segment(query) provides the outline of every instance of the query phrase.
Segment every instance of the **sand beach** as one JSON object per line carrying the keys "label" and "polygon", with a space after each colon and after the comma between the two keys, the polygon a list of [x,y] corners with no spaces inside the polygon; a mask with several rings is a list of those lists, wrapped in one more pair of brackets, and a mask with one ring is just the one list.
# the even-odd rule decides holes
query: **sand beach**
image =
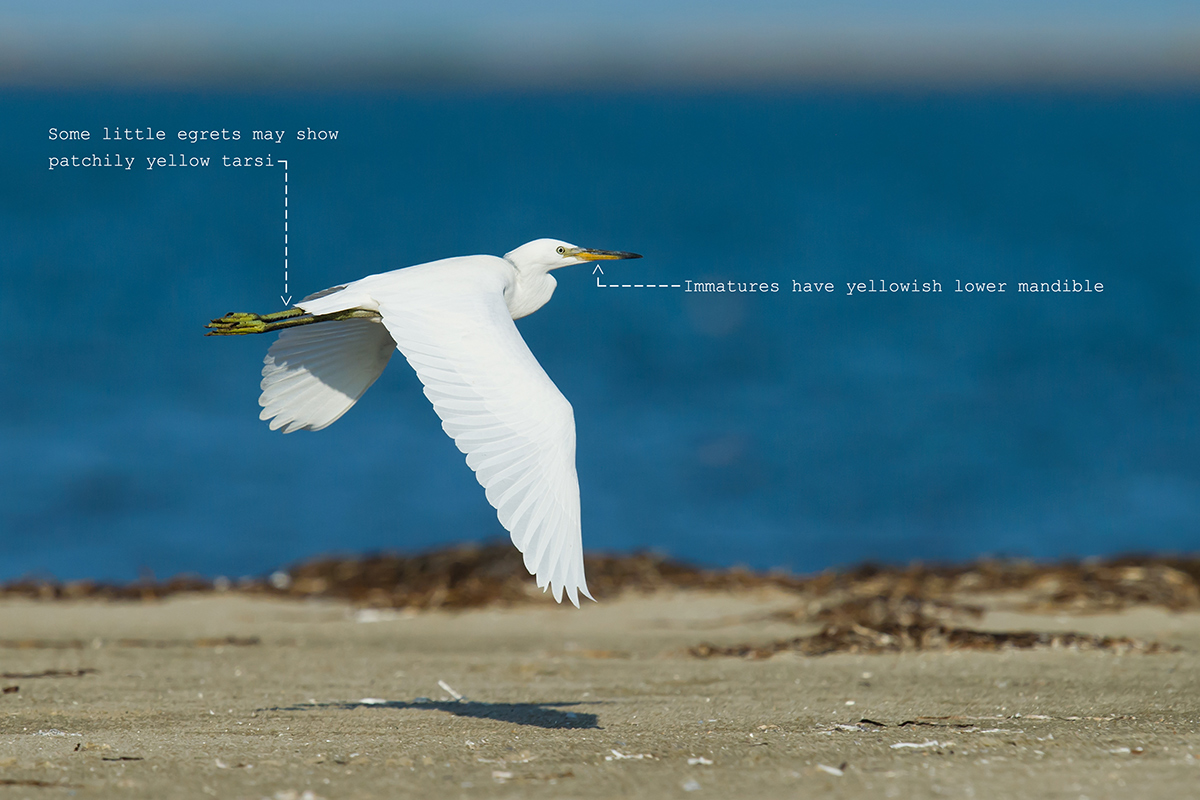
{"label": "sand beach", "polygon": [[[37,599],[11,590],[0,602],[0,798],[161,798],[784,797],[1195,797],[1200,777],[1200,610],[1145,600],[1148,586],[1174,586],[1176,600],[1190,598],[1188,573],[1166,567],[1110,567],[1140,587],[1118,602],[1093,591],[1090,605],[1068,600],[1046,607],[1046,581],[1004,591],[889,596],[880,576],[842,580],[841,595],[743,576],[723,587],[617,589],[580,609],[558,607],[544,597],[461,608],[374,605],[340,598],[232,588],[181,591],[147,599]],[[874,595],[844,589],[869,586]]]}

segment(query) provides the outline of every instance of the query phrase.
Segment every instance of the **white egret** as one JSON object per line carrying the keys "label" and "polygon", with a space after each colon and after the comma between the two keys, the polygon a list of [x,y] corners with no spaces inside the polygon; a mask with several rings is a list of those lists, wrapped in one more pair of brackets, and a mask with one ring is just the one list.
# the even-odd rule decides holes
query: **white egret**
{"label": "white egret", "polygon": [[564,592],[577,608],[580,594],[590,598],[584,574],[573,410],[524,343],[513,321],[536,311],[550,299],[557,283],[550,270],[591,261],[640,258],[638,254],[583,248],[553,239],[538,239],[499,257],[481,255],[444,259],[371,276],[309,296],[287,311],[264,315],[231,313],[208,324],[212,336],[283,331],[264,358],[260,418],[286,433],[325,428],[343,415],[378,378],[396,348],[415,370],[446,431],[463,453],[538,585],[561,602]]}

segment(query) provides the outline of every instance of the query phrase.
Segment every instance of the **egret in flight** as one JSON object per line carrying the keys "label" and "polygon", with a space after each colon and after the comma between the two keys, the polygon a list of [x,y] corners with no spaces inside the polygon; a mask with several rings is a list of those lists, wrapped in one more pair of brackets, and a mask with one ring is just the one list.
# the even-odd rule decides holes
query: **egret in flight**
{"label": "egret in flight", "polygon": [[640,258],[636,253],[583,248],[553,239],[538,239],[499,257],[481,255],[451,258],[373,275],[311,295],[290,309],[272,314],[231,313],[209,323],[210,335],[234,335],[282,331],[263,361],[259,417],[284,432],[323,429],[341,417],[377,379],[397,348],[417,374],[445,430],[463,453],[538,585],[561,602],[564,593],[577,608],[580,594],[590,598],[584,574],[573,410],[530,351],[512,321],[531,314],[549,301],[557,284],[550,270],[591,261]]}

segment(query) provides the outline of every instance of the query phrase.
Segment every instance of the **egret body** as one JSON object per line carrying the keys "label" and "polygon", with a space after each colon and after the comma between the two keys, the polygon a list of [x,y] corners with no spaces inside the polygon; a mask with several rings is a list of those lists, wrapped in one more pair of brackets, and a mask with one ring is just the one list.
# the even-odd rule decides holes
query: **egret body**
{"label": "egret body", "polygon": [[578,607],[580,594],[590,598],[584,574],[578,481],[575,466],[575,428],[572,408],[528,349],[513,321],[536,311],[550,299],[557,284],[551,270],[588,261],[639,258],[638,254],[582,248],[553,239],[538,239],[499,257],[481,255],[444,259],[371,276],[309,296],[289,310],[267,315],[232,313],[209,323],[210,336],[282,331],[264,359],[260,417],[284,432],[324,429],[345,414],[380,375],[395,349],[400,351],[417,374],[445,430],[462,452],[538,584],[561,602],[564,593]]}

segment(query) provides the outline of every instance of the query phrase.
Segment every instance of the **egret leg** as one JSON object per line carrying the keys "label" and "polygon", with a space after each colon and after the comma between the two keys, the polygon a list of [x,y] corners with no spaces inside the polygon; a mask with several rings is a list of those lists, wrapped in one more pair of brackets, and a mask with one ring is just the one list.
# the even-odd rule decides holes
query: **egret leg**
{"label": "egret leg", "polygon": [[234,335],[262,333],[293,325],[315,321],[313,317],[299,308],[294,308],[266,315],[240,312],[231,312],[218,319],[211,320],[205,327],[212,329],[207,335]]}
{"label": "egret leg", "polygon": [[359,318],[379,319],[380,315],[376,312],[365,309],[354,309],[323,315],[311,315],[299,308],[294,308],[265,315],[241,312],[231,312],[220,318],[211,320],[205,327],[211,329],[206,335],[238,335],[263,333],[312,323]]}

